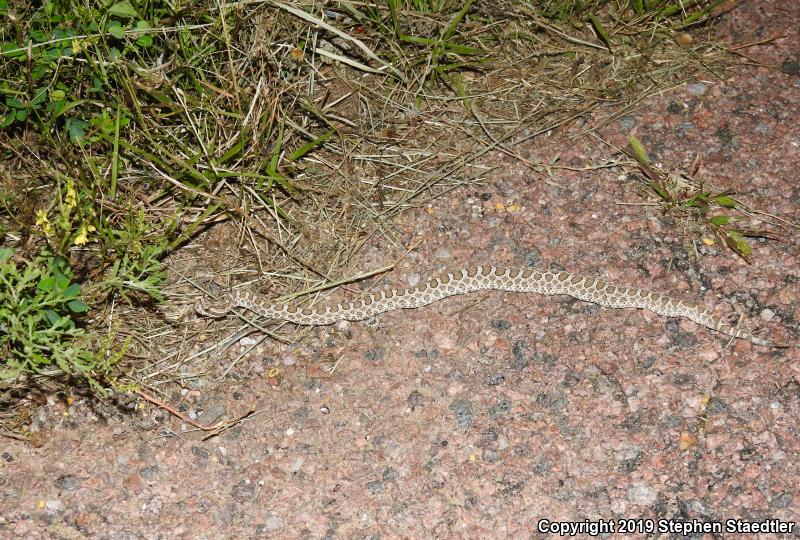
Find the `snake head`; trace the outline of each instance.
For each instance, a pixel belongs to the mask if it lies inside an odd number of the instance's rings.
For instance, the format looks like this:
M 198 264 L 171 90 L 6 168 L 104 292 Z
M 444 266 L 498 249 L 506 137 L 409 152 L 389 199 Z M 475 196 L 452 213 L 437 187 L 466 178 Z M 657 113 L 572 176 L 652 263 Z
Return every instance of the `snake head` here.
M 223 303 L 218 302 L 213 304 L 204 298 L 200 298 L 195 305 L 195 311 L 201 316 L 213 318 L 220 318 L 225 316 L 232 308 L 229 302 Z

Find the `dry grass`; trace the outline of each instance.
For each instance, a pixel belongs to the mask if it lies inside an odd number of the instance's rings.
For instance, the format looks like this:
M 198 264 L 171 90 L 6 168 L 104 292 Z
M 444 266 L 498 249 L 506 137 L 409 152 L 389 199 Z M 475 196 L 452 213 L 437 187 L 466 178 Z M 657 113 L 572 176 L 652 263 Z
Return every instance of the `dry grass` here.
M 207 379 L 210 371 L 224 377 L 236 363 L 221 370 L 213 366 L 221 347 L 251 330 L 221 325 L 225 334 L 210 336 L 190 317 L 192 304 L 199 295 L 242 284 L 280 294 L 325 287 L 355 273 L 355 257 L 366 243 L 379 239 L 395 249 L 406 249 L 391 227 L 394 218 L 459 187 L 489 180 L 480 158 L 490 152 L 503 152 L 528 165 L 532 178 L 557 184 L 551 164 L 526 161 L 516 150 L 519 144 L 599 111 L 600 120 L 584 128 L 589 132 L 636 108 L 645 97 L 698 76 L 716 77 L 728 57 L 709 37 L 713 3 L 579 1 L 440 3 L 390 1 L 385 4 L 282 2 L 271 0 L 208 5 L 198 10 L 158 14 L 160 25 L 126 34 L 128 56 L 114 57 L 115 41 L 100 32 L 83 55 L 100 65 L 109 99 L 101 100 L 86 90 L 86 65 L 72 79 L 84 119 L 105 113 L 106 122 L 87 122 L 84 138 L 71 139 L 77 124 L 65 125 L 65 112 L 13 124 L 0 144 L 4 157 L 4 244 L 21 248 L 28 260 L 43 243 L 69 257 L 88 294 L 96 334 L 114 333 L 118 348 L 127 339 L 124 360 L 100 379 L 121 391 L 139 386 L 161 391 L 176 383 L 184 387 Z M 102 232 L 84 247 L 46 237 L 35 223 L 36 210 L 54 206 L 48 195 L 66 178 L 75 179 L 91 208 L 82 219 Z M 146 281 L 155 270 L 142 262 L 139 288 L 113 274 L 127 242 L 133 246 L 131 259 L 166 261 L 167 281 Z M 285 329 L 260 328 L 274 339 L 294 339 Z M 4 65 L 9 80 L 33 60 Z M 158 41 L 156 50 L 139 42 L 145 34 Z M 19 389 L 33 380 L 25 377 L 5 384 Z M 3 39 L 25 32 L 22 22 Z M 74 238 L 74 225 L 61 236 Z M 148 299 L 167 298 L 160 307 Z

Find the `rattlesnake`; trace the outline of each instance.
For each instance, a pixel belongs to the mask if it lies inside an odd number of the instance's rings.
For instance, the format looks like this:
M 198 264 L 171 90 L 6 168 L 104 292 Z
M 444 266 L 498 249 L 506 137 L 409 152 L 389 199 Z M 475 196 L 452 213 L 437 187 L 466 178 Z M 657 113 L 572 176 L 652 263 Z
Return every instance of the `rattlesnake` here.
M 302 309 L 286 304 L 273 304 L 253 293 L 242 291 L 234 292 L 221 302 L 209 304 L 202 301 L 195 306 L 199 314 L 211 317 L 222 317 L 236 307 L 241 307 L 270 319 L 287 321 L 300 325 L 329 325 L 342 320 L 354 321 L 368 319 L 381 313 L 403 308 L 414 308 L 427 305 L 447 297 L 488 289 L 516 292 L 530 292 L 548 295 L 564 294 L 585 301 L 612 308 L 636 308 L 645 309 L 667 317 L 684 317 L 711 329 L 733 337 L 748 340 L 760 346 L 782 346 L 753 335 L 749 330 L 733 326 L 716 317 L 705 307 L 650 291 L 616 285 L 602 280 L 565 272 L 555 272 L 532 268 L 500 268 L 492 266 L 478 266 L 447 271 L 424 284 L 400 291 L 393 289 L 369 294 L 362 300 L 314 309 Z

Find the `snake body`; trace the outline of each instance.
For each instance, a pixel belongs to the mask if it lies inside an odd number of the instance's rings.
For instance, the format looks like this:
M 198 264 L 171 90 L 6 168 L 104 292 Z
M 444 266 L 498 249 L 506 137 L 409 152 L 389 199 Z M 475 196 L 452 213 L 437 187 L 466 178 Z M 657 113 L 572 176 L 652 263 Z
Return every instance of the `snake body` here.
M 196 310 L 203 316 L 222 317 L 238 306 L 269 319 L 287 321 L 300 325 L 329 325 L 342 320 L 357 321 L 367 319 L 388 311 L 421 307 L 451 296 L 492 289 L 510 292 L 535 293 L 546 295 L 564 295 L 610 308 L 634 308 L 645 309 L 667 317 L 683 317 L 718 332 L 762 346 L 776 346 L 770 340 L 759 338 L 746 329 L 731 325 L 716 317 L 706 308 L 697 304 L 651 291 L 617 285 L 603 280 L 566 272 L 555 272 L 533 268 L 503 268 L 491 266 L 477 266 L 447 271 L 418 286 L 402 290 L 391 289 L 369 294 L 359 300 L 312 309 L 298 307 L 288 304 L 275 304 L 251 292 L 237 291 L 227 296 L 223 301 L 214 303 L 199 302 Z

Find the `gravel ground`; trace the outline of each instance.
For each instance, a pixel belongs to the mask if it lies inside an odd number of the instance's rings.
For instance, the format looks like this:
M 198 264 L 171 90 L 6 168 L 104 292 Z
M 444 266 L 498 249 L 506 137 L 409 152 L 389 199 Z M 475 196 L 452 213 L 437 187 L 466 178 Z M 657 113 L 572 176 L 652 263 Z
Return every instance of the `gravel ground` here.
M 798 349 L 769 350 L 743 341 L 734 342 L 697 325 L 640 311 L 604 309 L 567 298 L 492 292 L 448 299 L 426 308 L 386 314 L 376 329 L 353 322 L 314 330 L 294 347 L 265 341 L 235 367 L 224 386 L 188 390 L 174 400 L 205 423 L 252 408 L 259 413 L 208 441 L 156 410 L 137 416 L 101 415 L 80 399 L 70 406 L 55 398 L 39 411 L 35 422 L 47 435 L 41 448 L 3 439 L 0 451 L 0 536 L 30 538 L 213 538 L 546 537 L 546 523 L 571 522 L 628 536 L 660 526 L 679 538 L 689 528 L 720 523 L 724 534 L 694 534 L 695 538 L 728 536 L 727 527 L 795 525 L 800 519 L 799 454 L 800 370 Z M 774 337 L 798 344 L 800 262 L 797 237 L 757 243 L 751 266 L 717 245 L 699 245 L 700 262 L 686 256 L 679 224 L 652 207 L 640 206 L 628 180 L 607 169 L 556 172 L 564 189 L 543 183 L 510 158 L 495 157 L 491 186 L 446 197 L 399 225 L 404 240 L 426 239 L 386 280 L 404 287 L 440 268 L 488 261 L 508 266 L 553 265 L 738 310 Z M 644 143 L 654 160 L 685 170 L 701 152 L 700 177 L 735 191 L 754 208 L 799 221 L 797 172 L 800 168 L 800 17 L 788 2 L 751 1 L 726 14 L 721 29 L 733 45 L 770 40 L 739 51 L 756 61 L 727 81 L 699 80 L 649 99 L 639 110 L 602 128 L 602 136 L 622 148 L 631 131 Z M 560 164 L 581 168 L 611 151 L 593 138 L 568 143 L 544 142 L 521 150 L 527 157 L 560 155 Z M 377 246 L 364 252 L 364 270 L 390 263 L 393 254 Z

